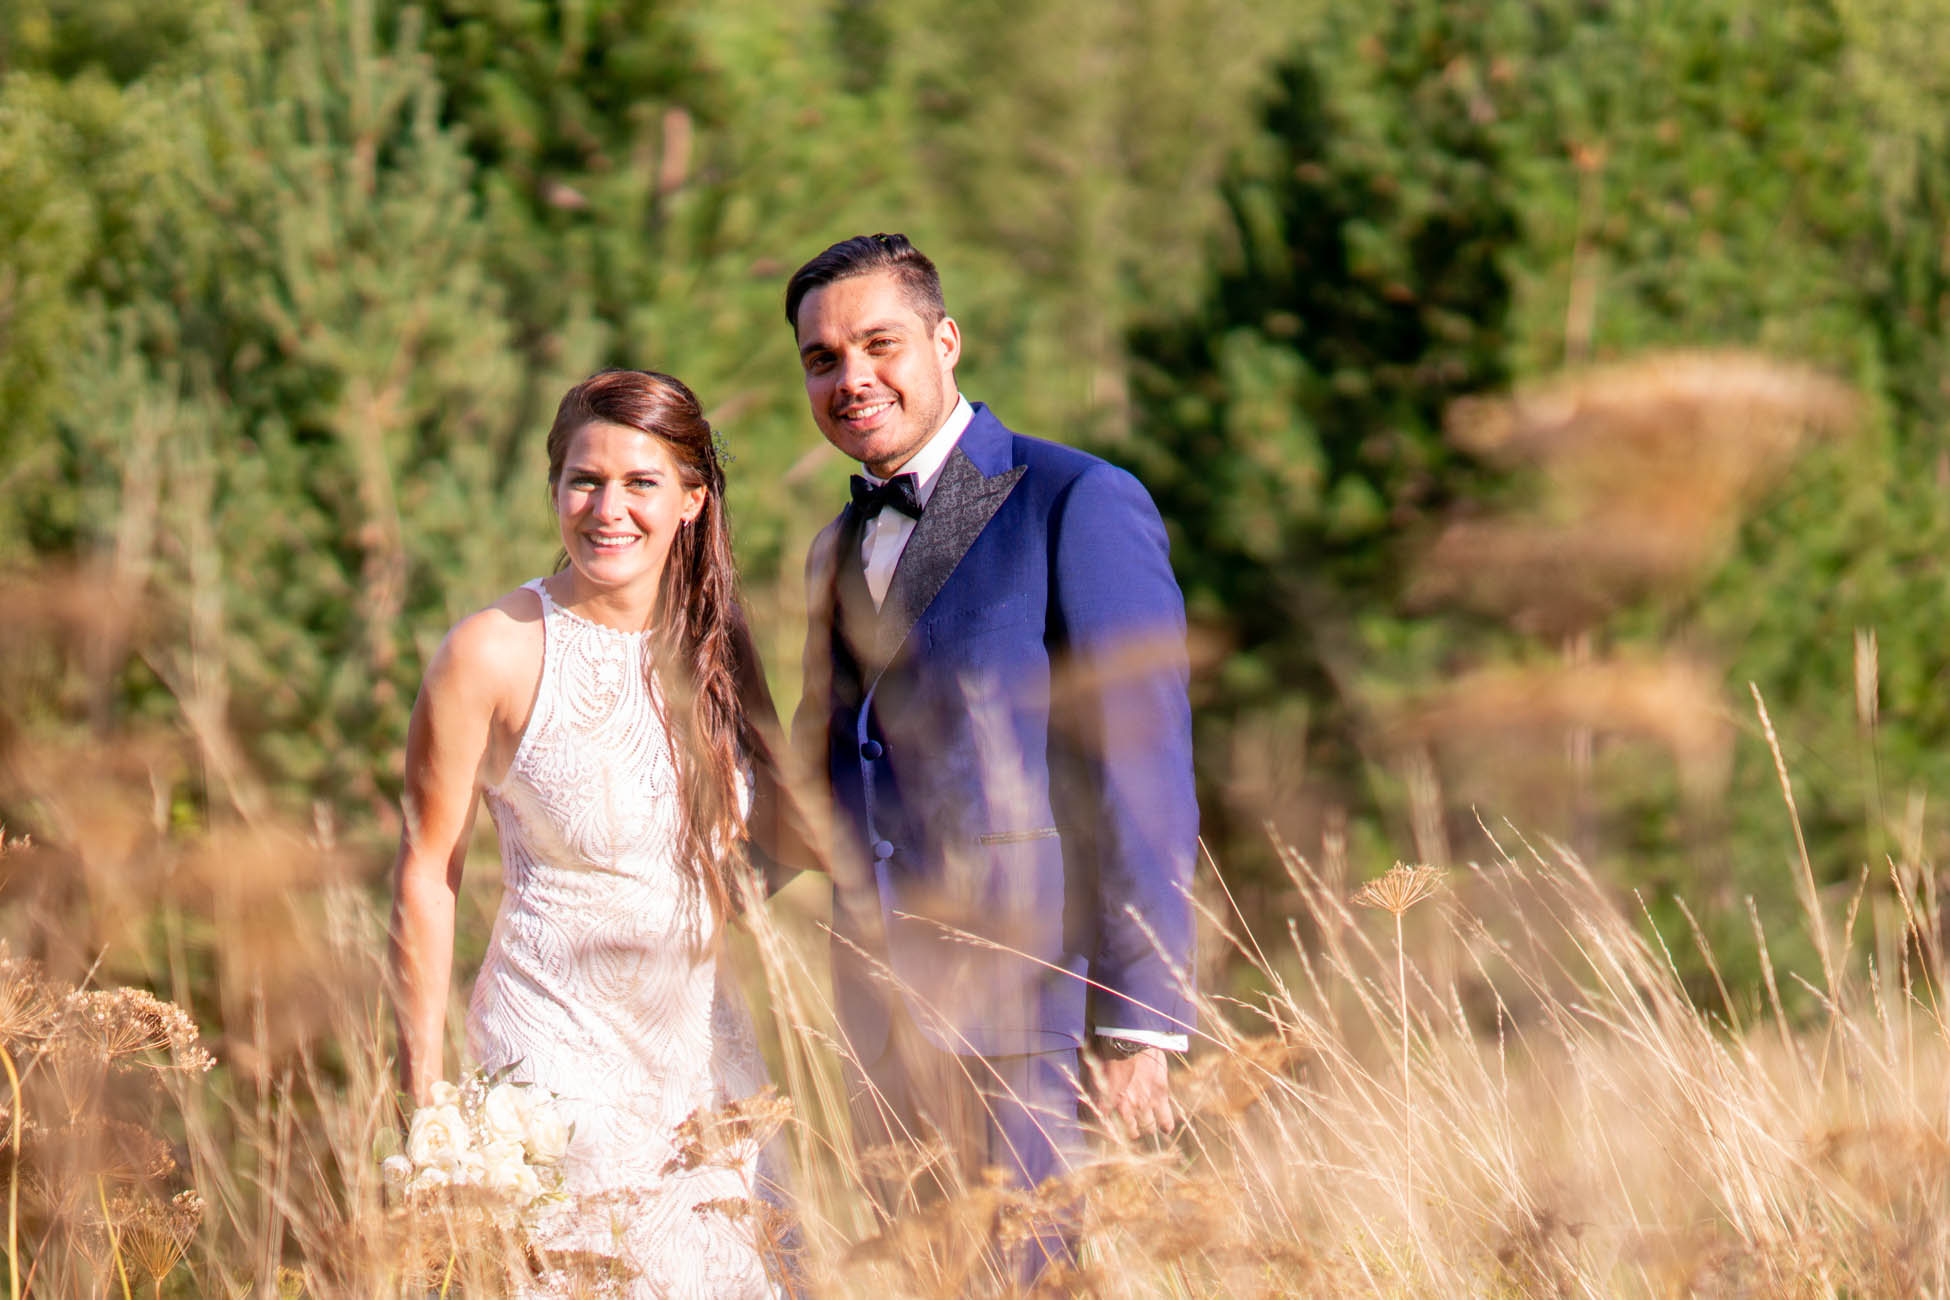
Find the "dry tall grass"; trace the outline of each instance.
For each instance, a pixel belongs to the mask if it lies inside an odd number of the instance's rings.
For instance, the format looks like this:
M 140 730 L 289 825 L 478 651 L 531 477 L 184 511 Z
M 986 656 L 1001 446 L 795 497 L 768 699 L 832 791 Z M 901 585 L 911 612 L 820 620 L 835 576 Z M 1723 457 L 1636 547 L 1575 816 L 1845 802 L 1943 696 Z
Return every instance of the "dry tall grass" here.
M 1104 1146 L 1102 1162 L 1031 1195 L 988 1182 L 878 1236 L 859 1184 L 868 1156 L 850 1148 L 837 1092 L 815 887 L 794 887 L 737 942 L 776 1024 L 776 1073 L 793 1103 L 803 1271 L 818 1295 L 946 1297 L 995 1291 L 980 1248 L 991 1232 L 1052 1209 L 1080 1224 L 1083 1256 L 1050 1290 L 1110 1298 L 1346 1295 L 1934 1295 L 1950 1293 L 1950 1183 L 1940 925 L 1925 863 L 1866 874 L 1848 898 L 1812 897 L 1835 955 L 1832 973 L 1769 970 L 1764 994 L 1691 1001 L 1671 955 L 1641 914 L 1568 854 L 1485 832 L 1482 860 L 1451 872 L 1441 893 L 1367 912 L 1298 853 L 1285 852 L 1296 907 L 1283 923 L 1210 907 L 1207 938 L 1232 952 L 1235 992 L 1206 997 L 1202 1036 L 1176 1083 L 1189 1124 L 1162 1148 Z M 99 1055 L 80 1072 L 57 1051 L 61 1007 L 136 1005 L 134 994 L 67 993 L 47 971 L 17 959 L 0 971 L 0 1043 L 20 1069 L 9 1257 L 24 1295 L 317 1295 L 498 1294 L 527 1261 L 521 1242 L 477 1206 L 418 1213 L 388 1202 L 376 1164 L 397 1124 L 379 982 L 382 918 L 370 883 L 316 868 L 320 850 L 260 829 L 250 834 L 159 835 L 122 851 L 150 889 L 146 922 L 159 987 L 215 1021 L 216 1070 L 203 1074 L 183 1026 L 153 1004 L 129 1023 L 162 1026 L 125 1055 L 147 1072 L 126 1099 L 88 1088 L 125 1058 Z M 48 926 L 89 924 L 100 894 L 35 891 L 36 873 L 71 870 L 73 847 L 14 844 L 3 857 L 15 945 L 72 951 Z M 55 1139 L 88 1125 L 122 1134 L 120 1148 Z M 234 895 L 253 899 L 250 925 L 219 927 Z M 1783 1008 L 1784 985 L 1817 1011 L 1799 1022 Z M 192 1191 L 204 1205 L 199 1228 L 182 1209 Z M 38 806 L 57 811 L 63 793 L 42 786 Z M 17 742 L 11 771 L 34 760 Z
M 1292 1296 L 1950 1296 L 1950 1055 L 1936 870 L 1915 845 L 1840 898 L 1820 891 L 1806 860 L 1782 868 L 1821 958 L 1816 970 L 1764 970 L 1763 986 L 1695 1000 L 1666 944 L 1695 944 L 1712 968 L 1703 933 L 1657 935 L 1642 908 L 1569 852 L 1487 829 L 1429 896 L 1426 870 L 1351 891 L 1343 853 L 1323 866 L 1284 850 L 1291 902 L 1284 916 L 1240 916 L 1214 872 L 1201 882 L 1207 945 L 1227 979 L 1203 998 L 1200 1035 L 1176 1082 L 1188 1123 L 1168 1145 L 1129 1147 L 1104 1138 L 1098 1163 L 1030 1194 L 984 1180 L 880 1233 L 861 1186 L 890 1156 L 853 1148 L 845 1123 L 816 880 L 793 886 L 734 937 L 792 1114 L 800 1271 L 817 1295 L 882 1299 L 1001 1293 L 984 1245 L 1052 1212 L 1077 1225 L 1081 1257 L 1046 1290 L 1124 1300 Z M 399 1138 L 382 973 L 385 845 L 337 844 L 330 824 L 280 825 L 223 734 L 222 683 L 203 670 L 171 674 L 189 734 L 106 734 L 103 683 L 73 678 L 129 639 L 134 609 L 73 598 L 86 578 L 10 595 L 0 635 L 0 804 L 32 817 L 36 842 L 0 835 L 0 1012 L 8 1296 L 353 1296 L 498 1295 L 538 1261 L 494 1206 L 464 1199 L 414 1208 L 389 1198 L 378 1164 Z M 1726 745 L 1693 680 L 1608 664 L 1560 673 L 1539 714 L 1535 679 L 1474 679 L 1473 704 L 1421 719 L 1429 734 L 1481 729 L 1519 703 L 1557 730 L 1630 715 L 1716 785 Z M 1663 447 L 1696 407 L 1735 401 L 1742 429 L 1778 429 L 1777 407 L 1805 408 L 1808 392 L 1756 371 L 1730 390 L 1690 364 L 1675 368 L 1658 418 L 1632 419 L 1607 452 Z M 1477 413 L 1483 447 L 1523 444 L 1613 422 L 1616 378 Z M 494 900 L 489 851 L 471 872 L 459 951 L 479 953 Z M 1713 461 L 1729 500 L 1778 457 L 1771 439 Z M 609 1281 L 601 1259 L 547 1261 L 591 1295 Z M 748 1114 L 698 1119 L 699 1152 L 751 1121 Z M 1860 711 L 1872 726 L 1874 646 L 1864 645 Z M 1686 533 L 1688 565 L 1720 534 Z M 58 724 L 62 715 L 96 721 L 92 737 Z M 1840 400 L 1822 388 L 1823 421 L 1840 420 Z M 1596 503 L 1613 472 L 1587 476 Z

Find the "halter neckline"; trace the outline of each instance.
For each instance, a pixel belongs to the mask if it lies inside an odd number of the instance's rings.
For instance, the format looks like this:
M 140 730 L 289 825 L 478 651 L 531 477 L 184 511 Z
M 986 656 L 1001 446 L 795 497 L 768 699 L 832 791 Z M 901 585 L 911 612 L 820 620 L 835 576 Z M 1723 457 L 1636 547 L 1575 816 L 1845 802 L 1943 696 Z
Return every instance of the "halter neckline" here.
M 650 636 L 656 630 L 651 628 L 627 630 L 604 624 L 579 613 L 558 601 L 546 590 L 545 579 L 536 578 L 532 585 L 544 602 L 546 608 L 558 612 L 574 622 L 612 636 L 634 640 L 640 640 Z

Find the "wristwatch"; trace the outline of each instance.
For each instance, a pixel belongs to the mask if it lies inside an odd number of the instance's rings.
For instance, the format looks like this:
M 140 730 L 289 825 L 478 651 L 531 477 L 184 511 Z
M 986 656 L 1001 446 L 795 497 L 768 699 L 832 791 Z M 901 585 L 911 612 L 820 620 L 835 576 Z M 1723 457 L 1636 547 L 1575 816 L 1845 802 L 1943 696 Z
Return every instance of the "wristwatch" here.
M 1110 1059 L 1126 1059 L 1134 1056 L 1147 1049 L 1151 1045 L 1138 1040 L 1100 1034 L 1095 1037 L 1095 1049 L 1098 1055 Z

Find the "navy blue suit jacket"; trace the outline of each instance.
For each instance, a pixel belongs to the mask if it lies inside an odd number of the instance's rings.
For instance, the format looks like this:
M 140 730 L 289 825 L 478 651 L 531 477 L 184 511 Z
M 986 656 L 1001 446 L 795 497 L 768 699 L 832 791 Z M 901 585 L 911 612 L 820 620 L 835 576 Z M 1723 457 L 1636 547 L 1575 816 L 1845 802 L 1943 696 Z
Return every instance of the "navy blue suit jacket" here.
M 838 539 L 849 532 L 851 505 L 817 539 L 807 560 L 811 615 L 806 657 L 806 693 L 795 719 L 795 746 L 828 778 L 835 815 L 834 981 L 841 1027 L 863 1063 L 877 1059 L 897 1005 L 942 1049 L 991 1056 L 1080 1045 L 1092 1025 L 1177 1033 L 1191 1028 L 1193 917 L 1189 894 L 1197 839 L 1183 601 L 1170 569 L 1165 529 L 1146 491 L 1126 472 L 1075 449 L 1011 433 L 979 402 L 908 543 L 877 617 L 840 597 Z

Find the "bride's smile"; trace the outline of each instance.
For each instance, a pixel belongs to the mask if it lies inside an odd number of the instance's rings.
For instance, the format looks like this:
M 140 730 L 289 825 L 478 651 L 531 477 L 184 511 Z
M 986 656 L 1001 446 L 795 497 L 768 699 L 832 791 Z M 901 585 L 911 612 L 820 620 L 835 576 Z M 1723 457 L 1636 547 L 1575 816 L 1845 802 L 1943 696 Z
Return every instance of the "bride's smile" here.
M 703 488 L 686 488 L 679 468 L 666 447 L 653 436 L 623 425 L 594 421 L 578 431 L 570 442 L 554 497 L 563 543 L 579 580 L 610 592 L 636 587 L 641 595 L 653 600 L 675 536 L 702 504 Z

